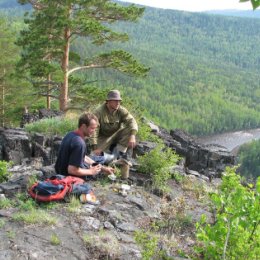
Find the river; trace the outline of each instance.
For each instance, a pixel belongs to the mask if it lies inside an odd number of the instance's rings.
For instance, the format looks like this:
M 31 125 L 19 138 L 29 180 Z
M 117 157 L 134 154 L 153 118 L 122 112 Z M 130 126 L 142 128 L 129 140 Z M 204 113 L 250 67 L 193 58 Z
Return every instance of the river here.
M 230 132 L 219 134 L 208 136 L 200 137 L 196 138 L 196 141 L 203 144 L 216 144 L 221 145 L 227 148 L 231 152 L 236 154 L 240 145 L 247 143 L 250 142 L 250 141 L 260 139 L 260 128 L 255 129 L 245 130 L 240 131 Z

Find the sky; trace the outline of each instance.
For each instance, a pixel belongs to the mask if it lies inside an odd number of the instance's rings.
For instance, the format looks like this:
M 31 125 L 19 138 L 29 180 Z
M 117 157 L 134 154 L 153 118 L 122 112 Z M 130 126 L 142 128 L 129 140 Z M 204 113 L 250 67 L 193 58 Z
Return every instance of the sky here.
M 205 11 L 212 10 L 236 9 L 245 10 L 252 10 L 252 6 L 250 2 L 240 3 L 239 0 L 119 0 L 125 2 L 129 2 L 142 5 L 154 7 L 168 9 L 181 10 L 195 12 Z

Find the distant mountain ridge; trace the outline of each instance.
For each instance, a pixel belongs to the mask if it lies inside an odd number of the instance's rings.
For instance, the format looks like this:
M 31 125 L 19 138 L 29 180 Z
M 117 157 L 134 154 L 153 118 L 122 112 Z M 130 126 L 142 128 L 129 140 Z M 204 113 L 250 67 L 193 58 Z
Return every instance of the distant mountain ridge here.
M 209 14 L 214 14 L 228 16 L 240 17 L 253 18 L 260 18 L 260 10 L 247 10 L 243 11 L 239 10 L 211 10 L 203 12 Z

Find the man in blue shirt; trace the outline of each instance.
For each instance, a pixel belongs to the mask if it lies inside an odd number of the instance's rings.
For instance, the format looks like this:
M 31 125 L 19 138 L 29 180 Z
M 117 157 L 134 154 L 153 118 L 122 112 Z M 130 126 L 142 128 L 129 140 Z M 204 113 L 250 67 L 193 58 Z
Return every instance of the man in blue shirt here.
M 85 113 L 80 116 L 78 123 L 78 129 L 74 131 L 70 132 L 63 138 L 55 165 L 55 170 L 57 174 L 67 175 L 71 175 L 79 177 L 94 176 L 102 171 L 107 174 L 111 174 L 115 171 L 112 167 L 104 166 L 100 164 L 96 165 L 95 161 L 86 155 L 86 147 L 85 138 L 90 137 L 95 131 L 98 126 L 98 121 L 97 117 L 93 114 L 89 113 Z

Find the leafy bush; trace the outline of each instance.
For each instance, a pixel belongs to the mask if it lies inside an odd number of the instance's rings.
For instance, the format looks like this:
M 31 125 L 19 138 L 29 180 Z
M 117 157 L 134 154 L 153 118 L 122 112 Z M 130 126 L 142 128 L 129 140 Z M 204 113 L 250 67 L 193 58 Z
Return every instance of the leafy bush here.
M 162 143 L 162 140 L 157 136 L 151 132 L 151 128 L 145 123 L 141 122 L 138 122 L 139 129 L 138 132 L 137 136 L 140 141 L 149 141 L 158 143 Z
M 216 211 L 215 221 L 214 225 L 208 224 L 205 215 L 197 225 L 197 236 L 202 245 L 198 247 L 198 251 L 204 255 L 204 259 L 217 260 L 233 260 L 258 259 L 260 252 L 260 178 L 258 178 L 255 191 L 252 186 L 253 185 L 242 186 L 240 176 L 236 174 L 234 168 L 227 168 L 223 178 L 223 181 L 219 188 L 219 192 L 211 194 L 211 199 Z
M 8 171 L 8 167 L 12 164 L 10 162 L 2 161 L 0 161 L 0 183 L 1 183 L 8 180 L 11 175 L 11 172 Z
M 167 182 L 171 177 L 171 172 L 170 170 L 172 166 L 174 166 L 179 159 L 179 156 L 176 154 L 169 148 L 161 144 L 158 144 L 155 148 L 148 153 L 140 157 L 138 157 L 139 167 L 138 167 L 141 172 L 145 173 L 150 174 L 155 188 L 158 188 L 164 191 L 167 189 Z

